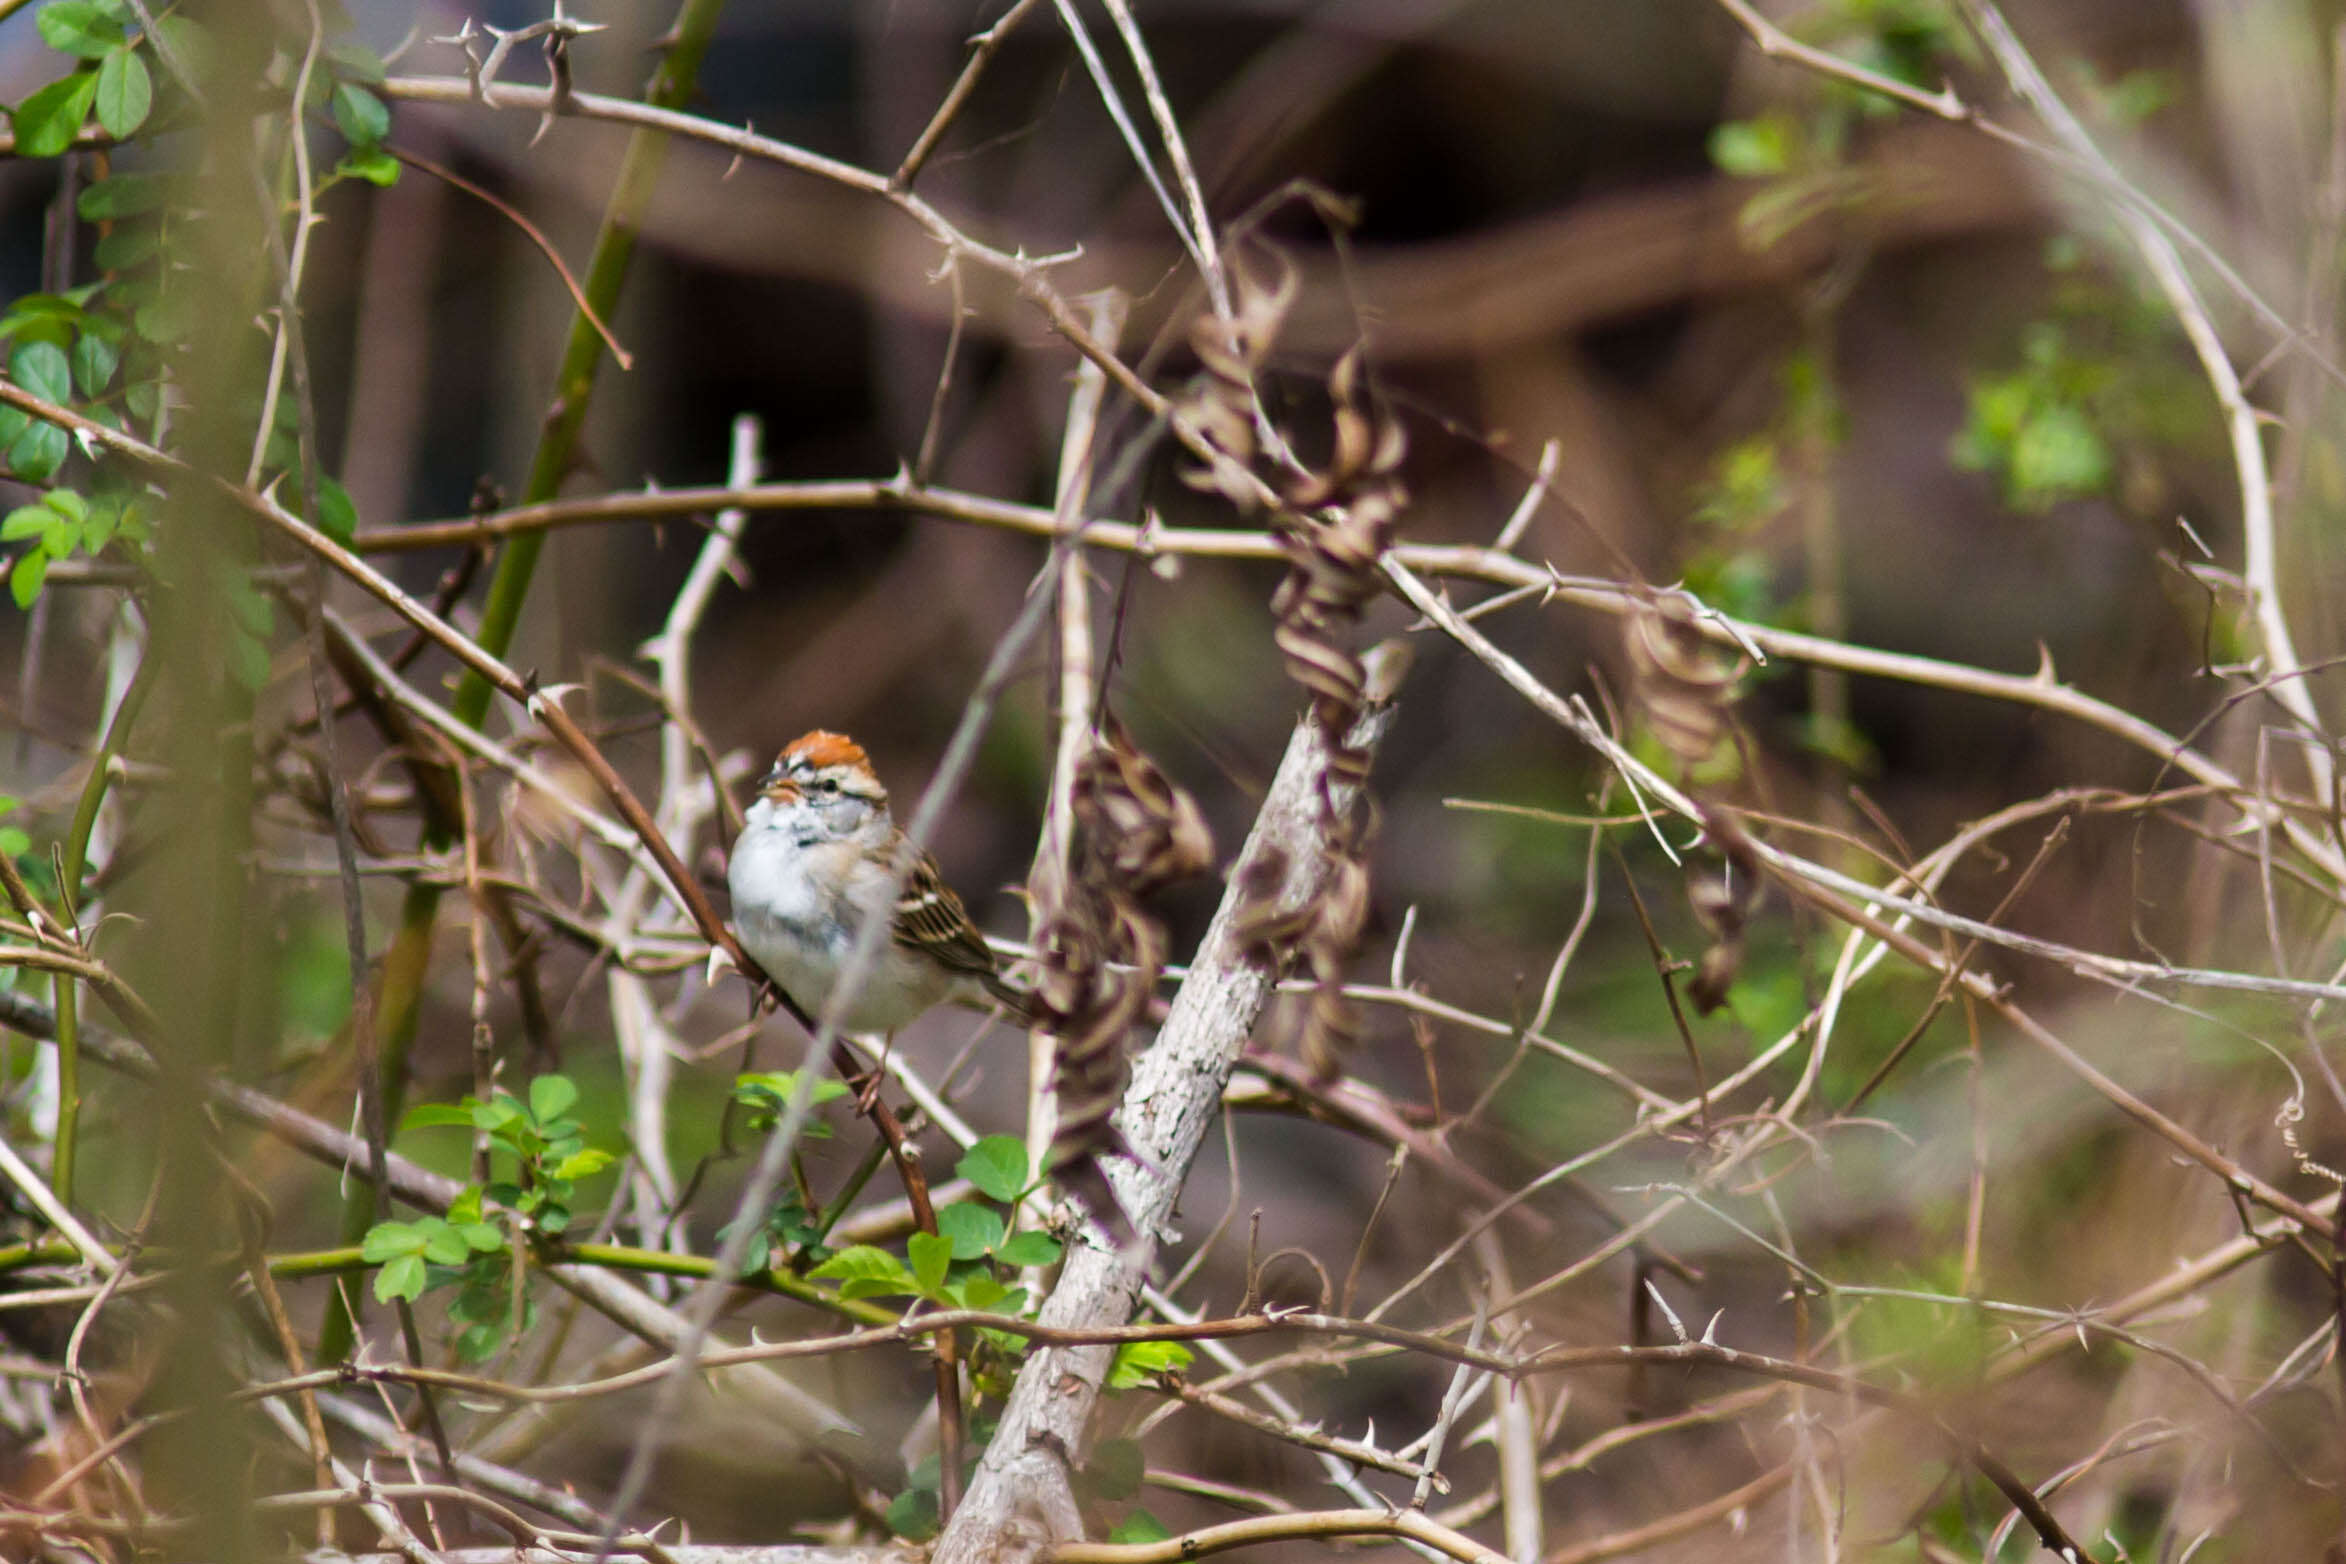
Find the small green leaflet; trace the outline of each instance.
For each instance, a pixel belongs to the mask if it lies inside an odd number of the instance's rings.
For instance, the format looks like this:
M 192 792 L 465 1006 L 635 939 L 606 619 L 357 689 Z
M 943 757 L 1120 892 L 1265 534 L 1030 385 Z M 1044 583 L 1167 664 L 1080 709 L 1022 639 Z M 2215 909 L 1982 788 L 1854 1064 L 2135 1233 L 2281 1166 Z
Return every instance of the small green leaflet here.
M 1028 1163 L 1025 1145 L 1017 1137 L 996 1134 L 980 1140 L 957 1162 L 955 1171 L 990 1198 L 1006 1203 L 1015 1202 L 1025 1191 L 1028 1178 Z
M 153 91 L 149 70 L 142 58 L 126 46 L 107 53 L 99 66 L 94 96 L 96 113 L 102 129 L 117 139 L 128 139 L 144 124 L 152 107 Z

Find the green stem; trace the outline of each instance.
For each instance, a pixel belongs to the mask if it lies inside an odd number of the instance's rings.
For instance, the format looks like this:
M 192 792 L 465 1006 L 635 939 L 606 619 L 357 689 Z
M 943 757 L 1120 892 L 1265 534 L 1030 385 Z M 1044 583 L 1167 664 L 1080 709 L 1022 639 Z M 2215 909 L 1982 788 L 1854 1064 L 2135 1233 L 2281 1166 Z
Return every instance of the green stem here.
M 266 1260 L 271 1274 L 280 1278 L 299 1279 L 371 1269 L 359 1247 L 351 1246 L 271 1256 Z M 0 1247 L 0 1273 L 42 1265 L 76 1263 L 81 1257 L 79 1249 L 65 1240 L 45 1240 Z M 220 1255 L 205 1263 L 225 1266 L 239 1264 L 237 1255 Z M 159 1264 L 167 1264 L 174 1258 L 166 1251 L 150 1251 L 147 1257 Z
M 79 890 L 86 865 L 88 845 L 109 786 L 110 764 L 123 746 L 152 683 L 154 662 L 144 658 L 92 759 L 91 771 L 80 796 L 62 852 L 61 902 L 78 918 Z M 77 990 L 72 978 L 60 973 L 54 987 L 59 1098 L 51 1183 L 60 1202 L 70 1208 L 74 1198 L 78 1117 L 80 1104 Z
M 81 1258 L 79 1250 L 70 1242 L 58 1239 L 16 1244 L 0 1248 L 0 1273 L 39 1265 L 72 1264 Z
M 604 348 L 593 321 L 612 317 L 629 267 L 644 213 L 655 191 L 668 134 L 640 128 L 631 133 L 604 215 L 583 288 L 588 307 L 575 313 L 556 381 L 555 398 L 535 450 L 522 504 L 551 500 L 573 464 Z M 441 888 L 419 884 L 410 889 L 381 973 L 376 1015 L 384 1122 L 397 1124 Z M 667 50 L 646 88 L 645 101 L 660 108 L 681 108 L 691 97 L 724 0 L 685 0 L 670 32 Z M 519 535 L 502 550 L 488 588 L 475 641 L 494 657 L 507 655 L 544 541 L 541 533 Z M 355 1340 L 355 1325 L 339 1296 L 331 1307 L 320 1339 L 319 1362 L 339 1362 Z M 452 699 L 452 713 L 476 729 L 485 720 L 493 691 L 477 674 L 467 673 Z M 375 1217 L 371 1190 L 355 1183 L 345 1203 L 342 1231 L 347 1242 L 361 1238 Z M 429 838 L 428 847 L 446 847 L 450 841 L 445 829 Z
M 268 1257 L 267 1264 L 271 1275 L 281 1279 L 299 1279 L 356 1272 L 373 1268 L 356 1245 L 316 1251 L 303 1252 Z
M 549 1256 L 556 1261 L 593 1265 L 608 1269 L 706 1279 L 716 1275 L 712 1258 L 610 1244 L 579 1243 L 562 1245 Z M 816 1306 L 856 1322 L 869 1325 L 893 1324 L 900 1314 L 860 1299 L 842 1299 L 832 1292 L 808 1282 L 787 1269 L 776 1267 L 761 1273 L 733 1278 L 737 1286 L 772 1291 Z

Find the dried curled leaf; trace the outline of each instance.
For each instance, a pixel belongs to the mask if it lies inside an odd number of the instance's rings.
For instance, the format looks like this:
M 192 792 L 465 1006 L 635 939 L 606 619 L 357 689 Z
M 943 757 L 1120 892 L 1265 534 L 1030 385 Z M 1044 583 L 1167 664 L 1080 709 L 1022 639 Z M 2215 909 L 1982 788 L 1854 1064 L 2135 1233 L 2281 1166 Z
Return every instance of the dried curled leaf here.
M 1136 896 L 1202 873 L 1212 863 L 1212 837 L 1194 800 L 1133 746 L 1121 726 L 1111 717 L 1105 720 L 1099 742 L 1080 761 L 1074 785 L 1073 810 L 1090 851 L 1105 854 L 1104 870 Z
M 1340 359 L 1329 381 L 1336 433 L 1328 467 L 1289 487 L 1286 496 L 1296 510 L 1279 532 L 1291 568 L 1273 597 L 1274 637 L 1290 676 L 1305 688 L 1327 744 L 1327 772 L 1320 789 L 1324 870 L 1319 896 L 1291 913 L 1251 904 L 1240 926 L 1275 959 L 1301 959 L 1315 982 L 1300 1041 L 1305 1063 L 1322 1079 L 1334 1077 L 1357 1032 L 1357 1017 L 1341 993 L 1342 972 L 1366 925 L 1370 904 L 1366 849 L 1374 830 L 1365 790 L 1369 756 L 1344 742 L 1366 703 L 1367 667 L 1349 643 L 1360 613 L 1384 587 L 1378 561 L 1392 543 L 1407 494 L 1396 472 L 1407 446 L 1400 424 L 1387 413 L 1371 407 L 1362 387 L 1362 360 L 1357 348 Z M 1346 815 L 1334 803 L 1341 793 L 1361 801 Z
M 1325 737 L 1328 759 L 1319 790 L 1323 860 L 1319 894 L 1300 907 L 1280 905 L 1290 865 L 1268 856 L 1253 867 L 1239 889 L 1238 933 L 1247 950 L 1278 968 L 1299 961 L 1312 972 L 1314 987 L 1303 1028 L 1302 1051 L 1316 1074 L 1333 1076 L 1357 1026 L 1341 991 L 1341 972 L 1367 922 L 1369 895 L 1365 850 L 1371 831 L 1358 803 L 1339 810 L 1338 797 L 1364 798 L 1369 756 L 1344 743 L 1366 702 L 1367 669 L 1351 644 L 1362 611 L 1384 588 L 1379 562 L 1394 540 L 1407 492 L 1398 475 L 1407 445 L 1404 427 L 1371 396 L 1364 354 L 1357 345 L 1332 366 L 1327 385 L 1333 425 L 1327 461 L 1318 471 L 1298 470 L 1283 431 L 1276 431 L 1289 470 L 1279 490 L 1284 505 L 1272 523 L 1290 568 L 1273 596 L 1274 637 L 1289 675 L 1307 692 L 1313 717 Z M 1190 333 L 1205 373 L 1179 405 L 1211 452 L 1206 462 L 1182 475 L 1194 487 L 1224 494 L 1243 510 L 1253 507 L 1258 490 L 1252 467 L 1264 439 L 1254 381 L 1295 292 L 1295 274 L 1284 262 L 1276 288 L 1242 277 L 1231 318 L 1201 317 Z
M 1313 924 L 1302 943 L 1302 953 L 1315 981 L 1301 1042 L 1303 1060 L 1319 1080 L 1333 1080 L 1358 1033 L 1357 1010 L 1342 992 L 1343 968 L 1366 927 L 1370 910 L 1370 878 L 1365 856 L 1367 829 L 1349 834 L 1361 839 L 1329 849 L 1327 883 L 1315 903 Z
M 1717 869 L 1699 869 L 1689 873 L 1687 891 L 1690 907 L 1712 941 L 1697 960 L 1695 974 L 1688 982 L 1688 994 L 1700 1014 L 1708 1015 L 1723 1006 L 1741 965 L 1746 927 L 1758 904 L 1761 882 L 1748 842 L 1739 835 L 1726 835 L 1719 840 L 1725 862 Z
M 1257 491 L 1250 469 L 1258 451 L 1256 378 L 1277 337 L 1300 284 L 1295 269 L 1277 255 L 1278 279 L 1269 286 L 1243 269 L 1234 269 L 1233 304 L 1229 317 L 1203 312 L 1191 326 L 1190 340 L 1203 372 L 1189 390 L 1176 400 L 1176 408 L 1211 450 L 1200 465 L 1183 468 L 1180 477 L 1189 487 L 1220 494 L 1243 511 L 1252 509 Z
M 1299 508 L 1314 509 L 1364 495 L 1397 470 L 1406 450 L 1406 432 L 1391 415 L 1370 407 L 1363 385 L 1365 359 L 1358 343 L 1340 358 L 1330 374 L 1328 389 L 1333 410 L 1334 438 L 1328 467 L 1291 487 L 1286 498 Z
M 1632 672 L 1632 697 L 1662 745 L 1681 761 L 1691 766 L 1711 757 L 1726 730 L 1738 683 L 1747 666 L 1743 657 L 1725 657 L 1695 629 L 1691 610 L 1675 598 L 1659 598 L 1640 603 L 1624 619 L 1623 637 Z
M 1033 1009 L 1057 1043 L 1056 1091 L 1059 1127 L 1051 1158 L 1055 1173 L 1106 1218 L 1114 1211 L 1093 1163 L 1116 1141 L 1111 1119 L 1125 1083 L 1125 1041 L 1146 1015 L 1168 952 L 1163 925 L 1139 907 L 1139 898 L 1211 866 L 1212 839 L 1195 801 L 1134 747 L 1121 725 L 1109 717 L 1078 764 L 1070 803 L 1076 831 L 1070 875 L 1059 905 L 1045 921 Z

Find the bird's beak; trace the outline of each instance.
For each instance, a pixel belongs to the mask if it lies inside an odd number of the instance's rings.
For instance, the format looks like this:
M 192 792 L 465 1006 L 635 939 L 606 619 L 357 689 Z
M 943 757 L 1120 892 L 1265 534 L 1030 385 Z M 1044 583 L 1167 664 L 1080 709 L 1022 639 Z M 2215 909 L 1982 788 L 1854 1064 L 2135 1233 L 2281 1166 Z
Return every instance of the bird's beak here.
M 802 790 L 790 779 L 781 767 L 775 767 L 761 781 L 759 786 L 760 796 L 780 800 L 796 799 Z

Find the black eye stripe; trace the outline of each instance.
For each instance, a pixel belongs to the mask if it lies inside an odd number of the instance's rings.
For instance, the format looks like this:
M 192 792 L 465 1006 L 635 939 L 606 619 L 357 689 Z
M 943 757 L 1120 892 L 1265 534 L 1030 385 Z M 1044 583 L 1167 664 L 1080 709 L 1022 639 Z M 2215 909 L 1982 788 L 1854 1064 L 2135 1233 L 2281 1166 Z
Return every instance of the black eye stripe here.
M 825 771 L 819 771 L 798 761 L 777 770 L 774 781 L 788 781 L 801 795 L 828 798 L 850 798 L 873 802 L 884 799 L 884 794 L 865 780 L 853 775 L 844 776 Z

